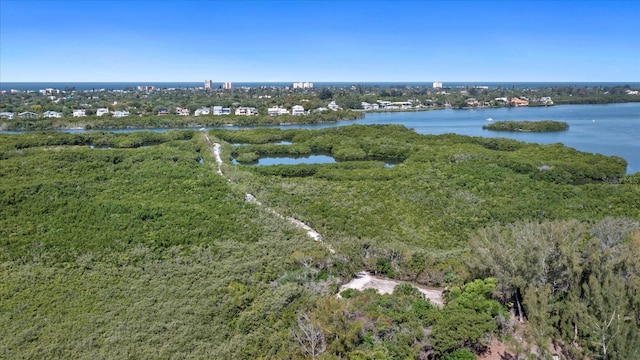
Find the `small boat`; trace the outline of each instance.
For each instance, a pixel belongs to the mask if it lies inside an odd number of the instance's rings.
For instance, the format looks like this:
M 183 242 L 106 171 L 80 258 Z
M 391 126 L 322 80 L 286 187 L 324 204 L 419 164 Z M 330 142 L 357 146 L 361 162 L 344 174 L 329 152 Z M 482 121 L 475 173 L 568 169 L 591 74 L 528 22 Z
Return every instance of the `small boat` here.
M 485 120 L 489 121 L 493 121 L 494 120 L 490 117 Z

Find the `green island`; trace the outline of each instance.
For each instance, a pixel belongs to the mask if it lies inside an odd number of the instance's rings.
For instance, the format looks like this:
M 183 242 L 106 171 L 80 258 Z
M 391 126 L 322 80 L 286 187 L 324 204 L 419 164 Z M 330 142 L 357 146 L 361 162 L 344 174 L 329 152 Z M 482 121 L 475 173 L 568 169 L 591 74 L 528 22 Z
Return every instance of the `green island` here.
M 499 121 L 493 122 L 487 125 L 483 125 L 482 128 L 487 130 L 498 131 L 529 132 L 550 132 L 565 131 L 569 129 L 569 125 L 565 122 L 549 120 L 542 120 L 540 121 Z
M 640 174 L 625 175 L 626 163 L 623 158 L 585 153 L 558 144 L 540 145 L 506 139 L 445 135 L 422 135 L 398 125 L 355 125 L 314 130 L 272 129 L 112 133 L 106 132 L 0 134 L 0 358 L 76 358 L 347 359 L 474 359 L 494 341 L 500 341 L 515 358 L 550 358 L 555 352 L 569 358 L 637 359 L 640 341 Z M 262 166 L 231 164 L 234 157 L 332 155 L 336 163 Z M 370 289 L 339 289 L 363 270 L 375 276 L 402 281 L 389 295 Z M 429 301 L 419 289 L 427 285 L 444 292 L 443 305 Z M 298 219 L 322 236 L 315 237 L 289 219 Z

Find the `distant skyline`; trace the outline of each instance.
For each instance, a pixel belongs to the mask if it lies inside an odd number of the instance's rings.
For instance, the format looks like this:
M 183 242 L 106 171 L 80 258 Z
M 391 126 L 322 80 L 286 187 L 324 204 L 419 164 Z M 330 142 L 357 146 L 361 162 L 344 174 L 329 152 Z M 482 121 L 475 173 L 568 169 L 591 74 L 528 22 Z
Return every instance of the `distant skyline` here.
M 215 82 L 432 82 L 640 82 L 640 1 L 222 1 L 60 1 L 0 0 L 0 82 L 199 82 L 209 78 Z

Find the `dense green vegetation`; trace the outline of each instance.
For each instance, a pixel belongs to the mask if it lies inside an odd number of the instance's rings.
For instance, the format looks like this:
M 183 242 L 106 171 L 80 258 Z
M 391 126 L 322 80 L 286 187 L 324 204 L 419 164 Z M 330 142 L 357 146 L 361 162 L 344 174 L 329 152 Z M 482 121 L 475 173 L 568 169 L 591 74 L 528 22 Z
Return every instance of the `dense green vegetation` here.
M 519 355 L 552 351 L 537 345 L 554 343 L 567 358 L 631 359 L 639 355 L 640 311 L 640 191 L 636 175 L 625 176 L 624 159 L 583 153 L 558 144 L 544 145 L 453 135 L 420 135 L 401 126 L 342 126 L 320 130 L 210 130 L 209 137 L 222 144 L 223 177 L 215 173 L 215 160 L 201 131 L 63 134 L 39 133 L 0 136 L 0 346 L 0 358 L 154 358 L 287 359 L 310 358 L 333 359 L 467 359 L 485 349 L 491 336 L 501 337 Z M 425 284 L 449 286 L 444 308 L 435 307 L 410 285 L 399 285 L 391 296 L 349 289 L 336 298 L 339 285 L 361 270 Z M 287 156 L 327 153 L 339 160 L 336 164 L 258 166 L 230 164 L 233 157 Z M 246 192 L 280 214 L 296 217 L 320 232 L 335 254 L 274 213 L 245 200 Z M 524 336 L 524 341 L 515 340 L 514 329 Z
M 561 122 L 549 120 L 543 120 L 539 121 L 498 121 L 487 125 L 483 125 L 483 129 L 498 131 L 507 131 L 530 132 L 551 132 L 568 130 L 569 126 L 566 122 Z
M 205 126 L 258 126 L 292 124 L 316 124 L 336 122 L 340 120 L 353 120 L 364 117 L 362 113 L 344 110 L 332 112 L 315 113 L 303 116 L 295 116 L 291 115 L 275 116 L 262 115 L 250 116 L 231 115 L 217 116 L 212 115 L 195 117 L 189 116 L 168 115 L 164 116 L 134 116 L 123 118 L 99 117 L 95 116 L 75 118 L 69 117 L 58 119 L 25 119 L 5 120 L 4 125 L 5 130 L 16 131 L 36 131 L 58 129 L 71 129 L 76 128 L 89 129 L 128 129 L 161 128 L 186 128 L 190 127 L 197 128 Z

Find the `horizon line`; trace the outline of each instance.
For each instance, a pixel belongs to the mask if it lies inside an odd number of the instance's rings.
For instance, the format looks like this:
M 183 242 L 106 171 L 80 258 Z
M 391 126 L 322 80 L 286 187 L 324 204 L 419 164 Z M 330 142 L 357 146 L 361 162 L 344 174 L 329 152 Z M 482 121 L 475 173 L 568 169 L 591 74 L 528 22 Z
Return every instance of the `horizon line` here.
M 364 81 L 358 80 L 305 80 L 301 82 L 320 83 L 431 83 L 435 82 L 446 83 L 469 83 L 473 82 L 482 83 L 626 83 L 640 83 L 640 80 L 546 80 L 537 80 L 533 81 L 529 80 L 457 80 L 413 80 L 409 81 L 405 80 L 368 80 Z M 154 82 L 173 83 L 199 83 L 209 79 L 195 81 L 191 80 L 137 80 L 115 81 L 92 80 L 90 81 L 60 80 L 50 81 L 52 80 L 42 81 L 4 81 L 0 80 L 0 83 L 146 83 Z M 282 80 L 277 80 L 263 81 L 259 80 L 243 81 L 224 81 L 212 80 L 213 83 L 223 83 L 227 82 L 236 83 L 296 83 L 302 81 Z

